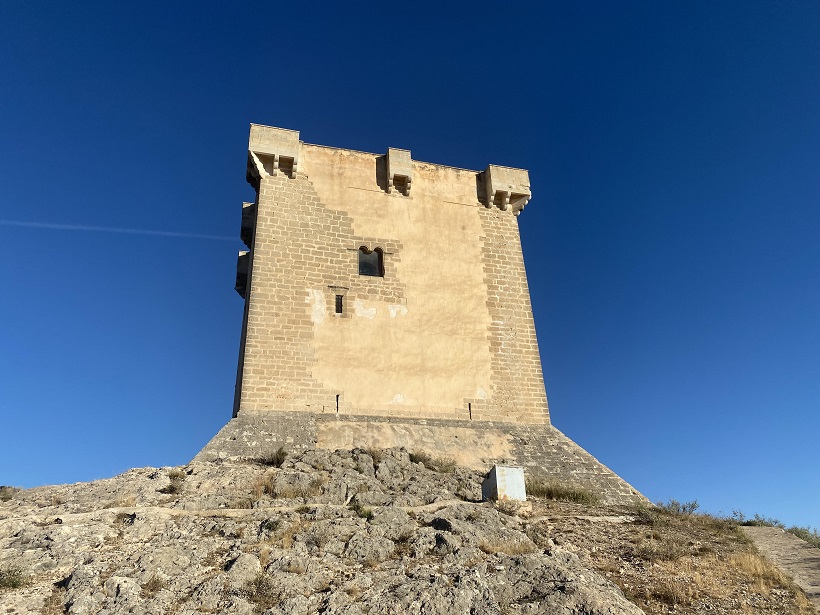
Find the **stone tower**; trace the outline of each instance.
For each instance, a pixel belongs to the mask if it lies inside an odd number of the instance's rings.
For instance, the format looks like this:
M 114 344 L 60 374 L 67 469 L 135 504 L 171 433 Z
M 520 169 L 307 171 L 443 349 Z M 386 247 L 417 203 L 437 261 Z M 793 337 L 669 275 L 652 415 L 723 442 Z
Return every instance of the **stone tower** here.
M 462 464 L 484 469 L 496 461 L 518 462 L 533 471 L 592 487 L 613 502 L 641 497 L 633 489 L 549 424 L 549 415 L 518 229 L 518 217 L 532 196 L 527 170 L 491 165 L 481 172 L 415 161 L 408 150 L 390 148 L 382 155 L 302 143 L 297 131 L 251 125 L 246 178 L 256 191 L 254 203 L 243 203 L 241 237 L 249 249 L 238 256 L 236 289 L 245 301 L 233 418 L 197 457 L 205 459 L 220 455 L 261 456 L 279 448 L 397 446 L 453 457 Z

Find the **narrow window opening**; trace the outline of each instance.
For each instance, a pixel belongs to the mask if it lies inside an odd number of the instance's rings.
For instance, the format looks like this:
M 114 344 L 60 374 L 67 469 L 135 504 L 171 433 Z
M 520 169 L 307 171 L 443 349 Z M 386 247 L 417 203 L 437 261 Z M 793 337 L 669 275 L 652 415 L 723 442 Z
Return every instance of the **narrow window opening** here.
M 471 403 L 468 403 L 468 405 L 469 419 L 472 420 L 472 412 Z
M 343 295 L 341 295 L 337 294 L 336 296 L 335 294 L 335 313 L 338 314 L 342 314 L 343 312 Z
M 383 257 L 382 249 L 368 250 L 364 245 L 358 249 L 358 261 L 359 275 L 382 277 L 384 276 Z
M 339 412 L 339 403 L 340 395 L 338 394 L 335 396 L 336 400 L 336 413 L 338 416 Z

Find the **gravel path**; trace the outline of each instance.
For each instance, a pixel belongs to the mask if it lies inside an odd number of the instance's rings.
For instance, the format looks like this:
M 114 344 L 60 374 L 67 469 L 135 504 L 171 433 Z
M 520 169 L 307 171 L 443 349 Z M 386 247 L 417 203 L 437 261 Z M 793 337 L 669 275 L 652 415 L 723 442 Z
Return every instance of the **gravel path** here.
M 814 547 L 793 535 L 775 527 L 744 527 L 742 528 L 753 541 L 761 553 L 787 574 L 793 578 L 795 583 L 803 589 L 814 606 L 820 613 L 820 549 Z

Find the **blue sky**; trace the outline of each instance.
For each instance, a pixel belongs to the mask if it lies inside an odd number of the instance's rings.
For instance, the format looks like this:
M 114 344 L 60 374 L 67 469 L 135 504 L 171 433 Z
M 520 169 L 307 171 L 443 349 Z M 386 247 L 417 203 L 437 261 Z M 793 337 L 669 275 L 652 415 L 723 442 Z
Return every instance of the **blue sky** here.
M 820 6 L 813 2 L 595 2 L 366 4 L 362 3 L 54 3 L 0 2 L 0 413 L 0 483 L 27 486 L 102 478 L 136 466 L 185 464 L 230 417 L 243 303 L 232 289 L 242 201 L 253 197 L 243 175 L 250 122 L 300 129 L 303 141 L 382 153 L 388 146 L 411 149 L 415 159 L 479 170 L 489 163 L 528 168 L 535 197 L 519 219 L 553 423 L 653 500 L 698 500 L 707 511 L 773 515 L 790 524 L 820 526 L 818 442 L 820 393 Z

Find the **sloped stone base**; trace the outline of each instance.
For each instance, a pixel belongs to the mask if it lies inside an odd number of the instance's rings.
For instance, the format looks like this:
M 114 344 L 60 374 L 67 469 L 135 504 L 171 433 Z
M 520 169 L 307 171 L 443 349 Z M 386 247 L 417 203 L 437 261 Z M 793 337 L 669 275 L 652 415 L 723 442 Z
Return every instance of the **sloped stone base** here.
M 282 447 L 287 451 L 321 448 L 330 450 L 374 447 L 381 448 L 404 447 L 411 451 L 423 451 L 435 456 L 453 457 L 460 465 L 486 471 L 495 463 L 522 465 L 529 474 L 575 485 L 595 492 L 608 504 L 634 504 L 647 502 L 644 496 L 562 433 L 550 425 L 528 425 L 471 421 L 328 415 L 296 412 L 243 413 L 229 421 L 195 457 L 196 462 L 228 457 L 262 458 Z

